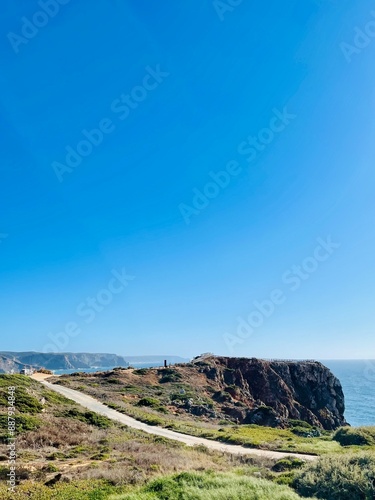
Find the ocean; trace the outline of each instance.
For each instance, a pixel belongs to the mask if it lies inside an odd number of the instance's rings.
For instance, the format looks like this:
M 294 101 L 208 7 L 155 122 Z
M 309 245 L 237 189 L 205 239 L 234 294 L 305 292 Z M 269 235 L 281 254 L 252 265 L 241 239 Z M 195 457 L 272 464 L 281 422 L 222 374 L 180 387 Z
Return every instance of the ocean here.
M 346 405 L 345 417 L 348 423 L 353 426 L 375 425 L 375 360 L 323 360 L 322 363 L 329 368 L 340 381 L 343 387 L 345 398 L 345 407 Z
M 346 419 L 351 426 L 375 425 L 375 360 L 322 360 L 321 362 L 330 369 L 342 384 L 345 397 L 345 404 L 346 408 L 345 415 Z M 79 371 L 92 372 L 110 370 L 114 367 L 106 367 L 104 368 L 93 368 L 82 370 L 57 370 L 53 373 L 57 375 L 71 373 Z M 161 365 L 153 363 L 136 363 L 135 368 L 146 368 Z
M 56 375 L 70 374 L 80 372 L 92 373 L 97 372 L 102 372 L 112 370 L 116 366 L 110 366 L 106 367 L 95 367 L 80 369 L 67 369 L 53 370 L 53 373 Z M 153 362 L 146 363 L 139 362 L 135 363 L 132 363 L 132 367 L 137 369 L 144 368 L 159 367 L 163 366 L 159 363 Z

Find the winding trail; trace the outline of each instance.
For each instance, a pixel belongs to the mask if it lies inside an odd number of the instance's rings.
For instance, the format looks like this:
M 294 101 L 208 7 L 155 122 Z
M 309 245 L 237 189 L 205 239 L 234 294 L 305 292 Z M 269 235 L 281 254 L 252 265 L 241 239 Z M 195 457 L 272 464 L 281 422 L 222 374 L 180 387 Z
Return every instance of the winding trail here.
M 71 400 L 90 410 L 135 429 L 151 434 L 161 436 L 165 438 L 181 442 L 189 446 L 202 445 L 212 450 L 238 455 L 253 455 L 275 459 L 279 459 L 288 456 L 292 456 L 300 458 L 307 461 L 317 460 L 317 456 L 302 454 L 263 450 L 228 444 L 204 438 L 184 434 L 167 429 L 146 424 L 110 408 L 90 396 L 80 392 L 63 386 L 52 384 L 46 381 L 38 378 L 39 381 L 50 389 L 57 392 Z

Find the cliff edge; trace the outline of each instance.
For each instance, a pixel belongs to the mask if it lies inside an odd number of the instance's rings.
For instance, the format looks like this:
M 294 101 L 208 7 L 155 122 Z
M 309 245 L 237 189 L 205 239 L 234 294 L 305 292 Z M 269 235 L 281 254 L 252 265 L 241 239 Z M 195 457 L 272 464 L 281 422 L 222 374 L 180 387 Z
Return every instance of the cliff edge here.
M 206 377 L 209 384 L 213 386 L 216 390 L 212 397 L 220 406 L 220 411 L 224 413 L 235 417 L 239 423 L 250 423 L 282 427 L 287 426 L 288 420 L 292 419 L 301 420 L 319 428 L 331 430 L 343 425 L 348 425 L 344 417 L 345 404 L 343 390 L 340 382 L 327 367 L 316 361 L 271 361 L 252 358 L 236 358 L 213 356 L 201 359 L 197 357 L 190 366 Z

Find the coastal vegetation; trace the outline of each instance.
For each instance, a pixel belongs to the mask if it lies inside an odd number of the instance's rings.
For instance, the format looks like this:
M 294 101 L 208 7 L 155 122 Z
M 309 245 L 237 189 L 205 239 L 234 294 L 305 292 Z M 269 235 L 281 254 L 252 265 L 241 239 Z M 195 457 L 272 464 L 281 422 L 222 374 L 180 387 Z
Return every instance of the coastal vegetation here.
M 218 403 L 214 392 L 216 388 L 213 384 L 207 385 L 206 377 L 194 377 L 194 383 L 190 383 L 184 366 L 166 369 L 166 376 L 163 369 L 118 370 L 109 372 L 67 375 L 52 379 L 57 383 L 83 392 L 96 398 L 111 408 L 150 425 L 164 427 L 182 433 L 229 443 L 267 450 L 301 453 L 316 455 L 355 452 L 375 449 L 368 430 L 355 430 L 349 427 L 343 427 L 336 431 L 328 431 L 297 419 L 288 419 L 287 425 L 283 428 L 252 424 L 239 424 L 234 422 L 235 418 L 230 415 L 223 419 L 219 409 L 222 399 Z M 236 386 L 226 386 L 222 392 L 235 409 L 243 407 L 236 394 Z M 344 441 L 339 438 L 353 433 L 365 435 L 367 440 L 358 438 Z M 167 376 L 172 376 L 173 381 L 158 383 Z M 257 408 L 265 414 L 271 409 L 265 406 Z
M 173 379 L 146 390 L 148 371 L 135 374 L 140 383 L 125 384 L 121 374 L 132 370 L 118 370 L 99 374 L 77 374 L 56 379 L 60 384 L 67 385 L 94 396 L 109 406 L 138 419 L 185 433 L 266 450 L 279 450 L 322 455 L 315 461 L 310 463 L 290 455 L 280 460 L 253 456 L 235 456 L 209 450 L 203 446 L 188 447 L 180 443 L 132 429 L 86 409 L 28 377 L 20 375 L 0 375 L 0 498 L 7 500 L 33 499 L 38 500 L 98 500 L 105 499 L 152 500 L 157 499 L 180 500 L 269 499 L 292 500 L 303 498 L 334 500 L 365 500 L 374 498 L 375 445 L 373 441 L 375 428 L 370 427 L 358 428 L 342 427 L 335 431 L 319 429 L 304 421 L 291 419 L 286 429 L 252 424 L 238 425 L 227 419 L 221 420 L 175 411 L 174 402 L 184 404 L 185 399 L 202 398 L 202 390 L 167 372 Z M 15 493 L 7 491 L 6 480 L 8 471 L 7 390 L 9 386 L 15 387 L 17 462 L 17 484 Z M 209 407 L 211 402 L 208 398 L 198 400 Z

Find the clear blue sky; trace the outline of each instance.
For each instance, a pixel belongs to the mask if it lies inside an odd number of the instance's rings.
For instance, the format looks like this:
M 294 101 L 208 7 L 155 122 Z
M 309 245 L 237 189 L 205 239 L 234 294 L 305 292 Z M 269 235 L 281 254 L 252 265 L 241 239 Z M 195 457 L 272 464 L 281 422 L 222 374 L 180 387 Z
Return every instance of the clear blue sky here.
M 67 1 L 52 18 L 35 15 L 43 2 L 6 0 L 1 5 L 0 40 L 2 67 L 0 82 L 1 107 L 0 288 L 2 350 L 44 350 L 54 337 L 66 351 L 102 351 L 128 355 L 168 353 L 191 357 L 204 351 L 243 356 L 302 358 L 368 358 L 375 353 L 374 300 L 375 69 L 375 38 L 355 41 L 361 48 L 344 54 L 342 42 L 353 44 L 356 27 L 362 28 L 375 18 L 373 1 L 337 0 L 244 1 L 226 10 L 210 0 L 184 2 L 133 0 Z M 254 301 L 263 302 L 277 288 L 285 298 L 251 335 L 230 347 L 224 338 L 236 337 L 240 318 L 245 319 L 254 309 Z M 289 270 L 314 254 L 318 238 L 328 238 L 341 245 L 293 292 Z M 82 131 L 96 129 L 100 124 L 107 129 L 100 144 L 75 167 L 57 176 L 55 162 L 66 165 L 66 146 L 75 149 L 84 138 Z M 203 191 L 212 180 L 209 173 L 223 171 L 231 161 L 238 173 L 201 210 L 193 207 L 194 188 Z M 246 140 L 259 134 L 269 143 L 250 150 Z M 121 273 L 124 267 L 129 278 L 126 287 L 114 281 L 113 270 Z M 272 118 L 285 109 L 293 117 L 286 126 Z M 279 128 L 273 137 L 262 129 L 272 124 Z M 89 306 L 87 300 L 99 296 L 104 305 Z M 36 29 L 27 24 L 23 16 L 45 26 Z M 119 100 L 133 96 L 128 108 Z M 186 218 L 186 206 L 194 209 Z M 118 293 L 108 292 L 108 285 Z

